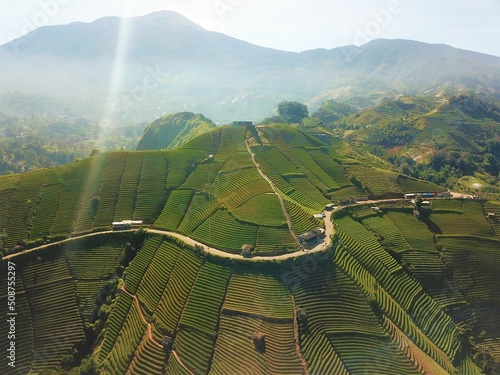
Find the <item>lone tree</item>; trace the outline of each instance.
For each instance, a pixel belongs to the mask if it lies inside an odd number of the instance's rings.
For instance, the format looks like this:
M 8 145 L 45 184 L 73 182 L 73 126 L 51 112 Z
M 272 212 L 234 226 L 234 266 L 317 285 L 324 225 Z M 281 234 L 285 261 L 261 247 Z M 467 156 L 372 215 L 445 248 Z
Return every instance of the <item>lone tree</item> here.
M 282 117 L 289 123 L 299 123 L 300 121 L 308 116 L 308 110 L 307 106 L 301 103 L 296 102 L 292 101 L 284 101 L 278 104 L 278 114 Z

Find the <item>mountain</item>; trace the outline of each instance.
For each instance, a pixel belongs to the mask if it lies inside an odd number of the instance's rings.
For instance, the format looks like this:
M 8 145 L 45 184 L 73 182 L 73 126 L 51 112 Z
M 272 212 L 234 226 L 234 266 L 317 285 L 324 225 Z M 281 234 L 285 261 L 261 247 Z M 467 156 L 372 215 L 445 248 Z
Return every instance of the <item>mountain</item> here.
M 164 116 L 156 120 L 146 128 L 137 146 L 137 150 L 158 150 L 178 147 L 197 136 L 210 130 L 216 127 L 214 123 L 200 114 L 196 114 L 188 112 L 183 112 L 170 115 Z
M 204 113 L 211 118 L 226 122 L 239 119 L 257 119 L 267 117 L 273 113 L 275 104 L 283 100 L 299 100 L 317 108 L 328 99 L 351 99 L 357 97 L 366 97 L 364 104 L 369 105 L 383 97 L 401 94 L 415 94 L 446 85 L 453 94 L 465 88 L 498 96 L 500 92 L 500 58 L 444 46 L 401 40 L 375 40 L 360 47 L 349 46 L 328 50 L 320 49 L 296 53 L 275 50 L 261 47 L 218 33 L 205 30 L 181 15 L 170 11 L 162 11 L 139 17 L 127 18 L 107 17 L 91 23 L 74 23 L 62 26 L 42 27 L 19 39 L 0 46 L 0 67 L 4 73 L 0 79 L 0 93 L 21 92 L 63 98 L 73 112 L 125 121 L 150 120 L 168 113 L 187 111 Z
M 500 206 L 495 202 L 461 199 L 432 199 L 430 206 L 403 200 L 403 193 L 447 194 L 444 188 L 379 167 L 376 158 L 361 160 L 350 155 L 357 150 L 339 139 L 330 147 L 292 125 L 252 126 L 218 126 L 170 150 L 102 152 L 61 167 L 0 177 L 1 285 L 16 282 L 15 306 L 6 288 L 0 294 L 0 303 L 15 311 L 17 319 L 5 318 L 0 323 L 1 332 L 15 332 L 15 344 L 10 343 L 7 334 L 0 336 L 0 345 L 8 349 L 8 360 L 0 363 L 1 374 L 36 373 L 58 373 L 157 374 L 161 373 L 224 374 L 252 373 L 317 374 L 464 374 L 496 373 L 499 363 L 498 286 L 500 233 Z M 136 224 L 113 222 L 132 219 L 143 223 L 142 230 L 121 230 Z M 318 216 L 331 202 L 341 205 Z

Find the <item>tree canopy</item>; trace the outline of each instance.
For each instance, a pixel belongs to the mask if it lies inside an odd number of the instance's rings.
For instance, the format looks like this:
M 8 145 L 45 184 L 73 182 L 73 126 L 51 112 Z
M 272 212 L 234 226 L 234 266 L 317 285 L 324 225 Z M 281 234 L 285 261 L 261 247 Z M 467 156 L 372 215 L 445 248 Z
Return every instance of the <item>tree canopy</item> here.
M 307 106 L 301 103 L 293 101 L 283 101 L 278 104 L 278 114 L 282 117 L 289 123 L 299 123 L 303 119 L 308 116 L 308 110 Z

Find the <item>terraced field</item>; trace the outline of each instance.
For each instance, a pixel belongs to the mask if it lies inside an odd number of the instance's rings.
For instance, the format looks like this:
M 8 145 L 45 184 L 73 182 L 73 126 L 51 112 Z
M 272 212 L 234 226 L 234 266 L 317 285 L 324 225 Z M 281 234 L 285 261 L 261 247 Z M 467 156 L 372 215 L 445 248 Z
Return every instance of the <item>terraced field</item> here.
M 139 234 L 112 232 L 82 239 L 75 239 L 17 255 L 18 362 L 24 373 L 38 373 L 58 366 L 68 353 L 79 353 L 87 344 L 103 374 L 240 374 L 366 374 L 480 374 L 477 352 L 486 348 L 492 359 L 500 358 L 498 311 L 499 242 L 492 217 L 485 217 L 497 207 L 473 200 L 433 200 L 428 215 L 412 217 L 412 207 L 401 203 L 381 204 L 382 213 L 377 214 L 367 206 L 350 207 L 334 212 L 335 237 L 328 252 L 299 252 L 286 259 L 227 259 L 195 249 L 172 237 Z M 61 168 L 0 178 L 0 227 L 3 254 L 22 250 L 16 244 L 23 246 L 110 228 L 111 220 L 140 219 L 159 228 L 176 231 L 229 253 L 240 254 L 242 244 L 252 244 L 256 255 L 270 256 L 298 250 L 285 218 L 287 213 L 296 235 L 324 225 L 311 215 L 322 211 L 327 202 L 360 193 L 343 171 L 353 174 L 371 194 L 390 195 L 429 187 L 425 183 L 362 165 L 290 126 L 248 128 L 219 127 L 175 150 L 103 153 Z M 0 292 L 0 305 L 7 306 L 6 288 Z M 15 374 L 1 362 L 0 374 Z M 96 342 L 93 333 L 99 326 L 105 326 Z M 7 346 L 6 335 L 0 335 L 0 345 Z M 6 282 L 4 260 L 0 280 Z M 274 190 L 284 199 L 284 211 Z M 477 341 L 468 343 L 464 333 Z M 8 329 L 4 318 L 0 329 Z

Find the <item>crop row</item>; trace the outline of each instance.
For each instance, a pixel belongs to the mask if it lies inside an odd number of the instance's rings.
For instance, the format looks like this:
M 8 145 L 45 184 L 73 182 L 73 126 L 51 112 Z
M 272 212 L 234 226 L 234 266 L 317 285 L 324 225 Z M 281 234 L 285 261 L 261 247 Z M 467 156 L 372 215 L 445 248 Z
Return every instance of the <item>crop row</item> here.
M 128 152 L 125 167 L 124 168 L 117 201 L 115 209 L 114 221 L 119 221 L 132 219 L 135 207 L 135 202 L 137 198 L 137 193 L 139 185 L 142 166 L 143 156 L 143 152 Z
M 68 173 L 64 186 L 62 190 L 59 202 L 59 206 L 53 222 L 51 233 L 52 236 L 69 236 L 73 230 L 73 225 L 80 207 L 82 194 L 84 190 L 91 163 L 91 159 L 87 158 L 73 164 L 72 168 Z
M 165 240 L 158 248 L 144 273 L 138 288 L 137 293 L 141 302 L 144 306 L 144 313 L 148 318 L 156 308 L 158 304 L 179 256 L 182 250 L 176 245 Z
M 365 190 L 372 196 L 383 196 L 389 193 L 401 193 L 401 188 L 397 183 L 396 179 L 398 175 L 396 173 L 374 168 L 373 167 L 359 164 L 352 164 L 347 166 L 346 167 L 348 173 L 354 176 L 362 185 Z
M 179 149 L 164 151 L 163 154 L 168 161 L 168 172 L 166 180 L 166 188 L 169 190 L 175 189 L 181 186 L 186 180 L 190 174 L 194 171 L 197 164 L 206 157 L 206 152 L 200 150 L 196 150 L 184 148 L 179 148 Z
M 219 248 L 228 250 L 239 253 L 242 245 L 247 244 L 254 246 L 258 227 L 254 225 L 237 222 L 228 211 L 219 209 L 214 215 L 210 216 L 192 233 L 192 237 L 203 242 L 205 242 Z
M 30 239 L 35 239 L 42 238 L 45 236 L 50 236 L 52 225 L 60 203 L 60 198 L 69 168 L 65 167 L 63 168 L 56 168 L 50 169 L 47 173 L 45 181 L 40 193 L 40 202 L 36 209 L 36 214 L 33 221 L 33 226 L 30 235 Z
M 163 209 L 161 214 L 155 222 L 155 227 L 173 231 L 175 231 L 185 216 L 195 191 L 190 189 L 186 190 L 182 190 L 178 189 L 171 192 Z
M 322 222 L 320 220 L 316 219 L 310 214 L 305 211 L 301 206 L 287 199 L 284 202 L 292 222 L 293 228 L 296 234 L 299 235 L 308 231 L 316 228 L 322 226 Z
M 232 276 L 230 281 L 226 298 L 224 305 L 225 310 L 235 311 L 247 314 L 254 314 L 270 318 L 283 319 L 292 319 L 293 315 L 292 305 L 290 296 L 282 282 L 275 277 L 265 274 L 253 273 L 255 274 L 246 274 L 243 272 L 235 272 Z
M 146 331 L 146 325 L 141 319 L 136 303 L 133 302 L 125 318 L 111 350 L 102 363 L 104 369 L 110 373 L 115 374 L 126 374 L 135 353 L 136 349 L 143 338 Z
M 282 226 L 286 224 L 286 220 L 283 214 L 282 208 L 278 197 L 274 194 L 262 194 L 254 197 L 239 207 L 231 210 L 234 216 L 240 220 L 250 222 L 257 225 L 276 226 Z
M 352 186 L 352 182 L 345 176 L 345 173 L 340 164 L 334 161 L 330 156 L 323 152 L 318 149 L 314 149 L 310 150 L 306 150 L 309 154 L 316 162 L 328 175 L 332 179 L 336 182 L 339 187 L 347 187 Z
M 428 228 L 424 222 L 417 219 L 410 213 L 397 212 L 388 210 L 385 214 L 386 218 L 390 219 L 393 223 L 400 231 L 412 248 L 416 250 L 428 252 L 433 252 L 437 254 L 437 249 L 435 245 L 433 233 Z
M 145 335 L 137 348 L 127 373 L 132 374 L 162 374 L 163 369 L 166 359 L 166 355 L 162 348 L 148 339 L 147 335 Z
M 143 220 L 150 223 L 154 222 L 160 213 L 166 201 L 166 192 L 165 187 L 167 172 L 167 163 L 161 152 L 155 151 L 145 151 L 143 157 L 141 173 L 135 206 L 134 215 L 134 220 Z
M 275 227 L 259 226 L 257 233 L 257 237 L 255 250 L 257 254 L 269 253 L 269 254 L 278 252 L 283 253 L 290 251 L 297 251 L 297 244 L 286 226 L 278 228 Z
M 130 264 L 126 271 L 125 279 L 125 283 L 127 290 L 134 295 L 136 291 L 146 270 L 154 257 L 157 250 L 161 243 L 161 237 L 154 236 L 147 237 L 140 250 Z
M 75 222 L 74 232 L 77 233 L 89 232 L 92 228 L 95 215 L 98 207 L 99 199 L 99 191 L 110 153 L 103 153 L 102 154 L 94 155 L 90 160 L 89 172 L 81 198 L 81 206 Z
M 273 323 L 256 318 L 238 315 L 227 315 L 223 314 L 221 318 L 219 333 L 214 353 L 211 374 L 236 374 L 244 372 L 250 374 L 302 374 L 304 370 L 295 351 L 292 323 Z M 262 346 L 259 350 L 252 341 L 253 334 L 260 334 L 264 337 Z
M 164 290 L 159 303 L 154 312 L 152 320 L 155 321 L 155 334 L 157 335 L 161 332 L 175 332 L 183 310 L 201 266 L 201 261 L 190 251 L 183 251 L 179 256 L 173 270 L 169 276 L 168 282 Z
M 12 198 L 7 227 L 6 232 L 5 247 L 12 247 L 29 237 L 29 231 L 31 227 L 36 208 L 39 202 L 40 193 L 46 172 L 44 169 L 26 174 L 18 181 L 15 193 Z

